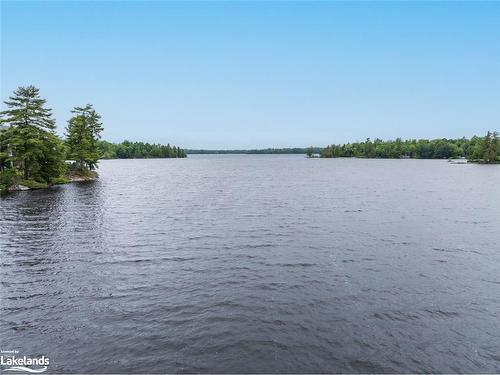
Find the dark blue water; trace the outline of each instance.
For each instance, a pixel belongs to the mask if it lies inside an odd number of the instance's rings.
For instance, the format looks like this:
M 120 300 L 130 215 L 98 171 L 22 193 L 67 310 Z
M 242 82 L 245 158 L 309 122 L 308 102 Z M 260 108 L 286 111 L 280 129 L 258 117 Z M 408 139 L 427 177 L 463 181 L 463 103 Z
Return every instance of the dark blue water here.
M 366 160 L 348 159 L 308 160 L 300 156 L 191 156 L 185 159 L 102 161 L 97 182 L 71 184 L 38 191 L 19 192 L 0 199 L 0 349 L 19 350 L 20 355 L 44 355 L 50 358 L 49 372 L 84 372 L 113 373 L 142 372 L 500 372 L 500 166 L 452 165 L 440 160 Z

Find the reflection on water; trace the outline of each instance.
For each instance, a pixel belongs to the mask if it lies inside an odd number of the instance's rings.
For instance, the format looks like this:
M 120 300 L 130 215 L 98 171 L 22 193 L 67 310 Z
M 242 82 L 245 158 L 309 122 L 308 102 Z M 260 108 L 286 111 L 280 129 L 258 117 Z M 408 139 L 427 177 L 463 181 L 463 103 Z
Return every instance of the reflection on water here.
M 407 160 L 310 160 L 297 156 L 192 156 L 184 160 L 144 160 L 102 161 L 99 181 L 61 186 L 45 190 L 14 193 L 0 200 L 0 272 L 1 284 L 0 349 L 18 349 L 22 355 L 48 355 L 52 372 L 496 372 L 500 369 L 500 193 L 500 166 L 450 165 L 443 161 Z

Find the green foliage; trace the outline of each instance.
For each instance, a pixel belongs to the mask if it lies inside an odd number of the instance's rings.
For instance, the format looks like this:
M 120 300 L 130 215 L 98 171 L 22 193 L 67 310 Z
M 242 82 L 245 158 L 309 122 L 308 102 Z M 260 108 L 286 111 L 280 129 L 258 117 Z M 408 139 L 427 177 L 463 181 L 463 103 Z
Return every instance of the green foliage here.
M 48 183 L 44 182 L 37 181 L 32 179 L 21 179 L 17 181 L 17 184 L 29 187 L 31 189 L 41 189 L 46 188 L 50 185 Z
M 98 147 L 98 140 L 103 129 L 100 116 L 93 108 L 91 104 L 88 104 L 84 107 L 76 107 L 71 111 L 74 115 L 69 121 L 66 129 L 67 135 L 67 139 L 66 144 L 68 148 L 68 158 L 75 160 L 81 166 L 90 170 L 94 170 L 100 157 L 100 153 Z
M 64 168 L 64 147 L 61 141 L 54 132 L 55 123 L 51 116 L 51 110 L 45 107 L 46 101 L 39 96 L 39 90 L 33 86 L 18 88 L 6 103 L 7 110 L 0 112 L 1 124 L 5 126 L 0 131 L 0 170 L 15 169 L 22 172 L 25 180 L 33 180 L 43 183 L 49 182 L 52 178 L 60 176 Z
M 187 156 L 185 151 L 179 147 L 167 145 L 143 143 L 144 142 L 131 142 L 126 140 L 117 144 L 104 141 L 98 141 L 98 148 L 103 159 L 110 159 L 149 158 L 184 158 Z
M 312 146 L 308 148 L 306 153 L 307 157 L 312 158 L 313 156 L 313 148 Z
M 63 175 L 65 171 L 65 158 L 66 150 L 63 142 L 55 134 L 49 133 L 41 146 L 42 156 L 38 161 L 39 169 L 40 167 L 39 173 L 41 180 L 50 183 L 52 179 L 57 178 Z
M 488 131 L 486 136 L 482 139 L 476 140 L 475 144 L 473 148 L 471 158 L 476 161 L 482 163 L 491 164 L 500 162 L 500 147 L 499 132 L 492 132 Z
M 500 152 L 498 137 L 498 132 L 489 133 L 485 138 L 474 137 L 469 140 L 465 138 L 458 139 L 412 140 L 402 140 L 398 138 L 395 140 L 383 141 L 379 139 L 372 141 L 368 138 L 365 142 L 358 142 L 339 145 L 332 145 L 328 146 L 322 150 L 320 155 L 324 158 L 341 157 L 376 158 L 406 158 L 439 159 L 465 157 L 471 159 L 480 159 L 486 162 L 492 163 L 498 160 Z
M 21 179 L 22 175 L 21 174 L 17 169 L 13 168 L 7 168 L 0 171 L 0 192 L 6 192 L 9 187 L 16 185 L 18 180 Z
M 62 177 L 57 177 L 52 179 L 51 182 L 51 184 L 56 185 L 61 184 L 65 184 L 71 181 L 69 179 L 65 177 L 61 176 Z
M 39 97 L 39 89 L 31 85 L 26 87 L 20 87 L 14 92 L 14 96 L 8 98 L 10 99 L 4 102 L 9 109 L 0 113 L 3 117 L 2 122 L 8 123 L 12 127 L 28 127 L 35 128 L 39 130 L 51 130 L 55 129 L 55 122 L 51 117 L 51 109 L 44 108 L 46 100 Z

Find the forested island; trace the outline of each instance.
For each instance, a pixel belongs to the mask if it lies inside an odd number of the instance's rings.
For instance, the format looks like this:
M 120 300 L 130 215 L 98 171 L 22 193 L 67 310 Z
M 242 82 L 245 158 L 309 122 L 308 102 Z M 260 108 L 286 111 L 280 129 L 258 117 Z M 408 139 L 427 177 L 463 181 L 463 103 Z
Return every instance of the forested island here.
M 114 144 L 100 140 L 103 127 L 100 116 L 90 104 L 80 107 L 75 107 L 71 112 L 72 116 L 67 122 L 64 139 L 57 135 L 55 121 L 52 116 L 52 110 L 46 107 L 46 100 L 40 97 L 39 89 L 33 86 L 18 87 L 5 103 L 7 109 L 0 112 L 0 193 L 9 190 L 22 190 L 47 187 L 56 184 L 61 184 L 73 181 L 91 180 L 97 177 L 96 169 L 98 160 L 102 158 L 142 158 L 147 157 L 170 158 L 186 157 L 186 153 L 177 146 L 152 145 L 140 142 L 133 143 L 126 141 L 120 144 Z
M 23 190 L 31 188 L 42 188 L 54 184 L 66 183 L 78 179 L 92 179 L 96 177 L 95 169 L 99 156 L 97 149 L 97 142 L 103 129 L 100 116 L 90 104 L 83 107 L 76 107 L 71 111 L 72 115 L 66 128 L 66 140 L 61 139 L 55 132 L 56 124 L 52 116 L 52 110 L 46 107 L 46 100 L 40 97 L 39 89 L 33 86 L 18 88 L 10 98 L 5 103 L 7 110 L 0 112 L 0 190 Z M 74 161 L 70 164 L 66 163 L 67 156 Z
M 463 138 L 457 139 L 437 139 L 431 140 L 421 139 L 403 140 L 399 138 L 395 140 L 384 141 L 380 139 L 376 139 L 372 141 L 368 138 L 363 142 L 357 142 L 338 145 L 331 145 L 321 150 L 320 157 L 325 158 L 347 157 L 370 158 L 408 158 L 431 159 L 442 159 L 462 157 L 467 158 L 469 161 L 481 163 L 500 163 L 500 144 L 498 132 L 488 132 L 485 137 L 481 137 L 475 136 L 470 139 Z

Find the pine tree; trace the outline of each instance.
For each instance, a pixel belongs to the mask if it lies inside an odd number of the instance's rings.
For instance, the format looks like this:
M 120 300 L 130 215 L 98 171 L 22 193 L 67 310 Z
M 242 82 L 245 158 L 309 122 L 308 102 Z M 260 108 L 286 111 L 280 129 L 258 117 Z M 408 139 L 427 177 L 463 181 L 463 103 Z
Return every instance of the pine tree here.
M 98 140 L 103 129 L 101 121 L 101 116 L 96 112 L 91 104 L 88 104 L 84 107 L 76 107 L 71 111 L 74 115 L 69 121 L 66 129 L 68 152 L 69 157 L 75 160 L 79 169 L 91 170 L 95 169 L 100 155 L 98 147 Z
M 35 179 L 48 181 L 53 177 L 58 177 L 56 170 L 60 170 L 64 162 L 62 155 L 58 156 L 54 149 L 61 149 L 60 141 L 54 132 L 55 122 L 52 118 L 51 109 L 45 108 L 46 100 L 41 98 L 39 94 L 39 89 L 31 85 L 26 87 L 19 87 L 5 103 L 8 109 L 0 113 L 2 124 L 8 125 L 8 129 L 3 130 L 2 143 L 8 145 L 9 151 L 7 161 L 23 172 L 25 179 Z M 58 166 L 47 173 L 42 171 L 49 158 Z M 49 154 L 55 154 L 48 158 Z
M 488 131 L 485 137 L 476 139 L 474 149 L 472 153 L 472 158 L 481 160 L 485 163 L 495 163 L 500 153 L 500 144 L 498 136 L 498 132 L 492 132 Z
M 490 147 L 491 138 L 491 134 L 489 130 L 486 135 L 482 140 L 481 144 L 480 145 L 480 158 L 484 160 L 486 162 L 488 162 L 488 155 Z
M 498 154 L 500 153 L 499 144 L 500 146 L 499 137 L 499 133 L 497 132 L 488 132 L 489 137 L 489 141 L 486 149 L 484 158 L 486 162 L 491 163 L 495 163 L 497 160 Z
M 51 130 L 55 129 L 55 122 L 51 117 L 51 109 L 45 108 L 46 100 L 39 97 L 39 89 L 31 85 L 26 87 L 20 87 L 14 92 L 14 96 L 8 98 L 10 100 L 3 102 L 11 109 L 1 112 L 3 118 L 2 122 L 8 123 L 12 127 L 32 127 L 41 130 Z

